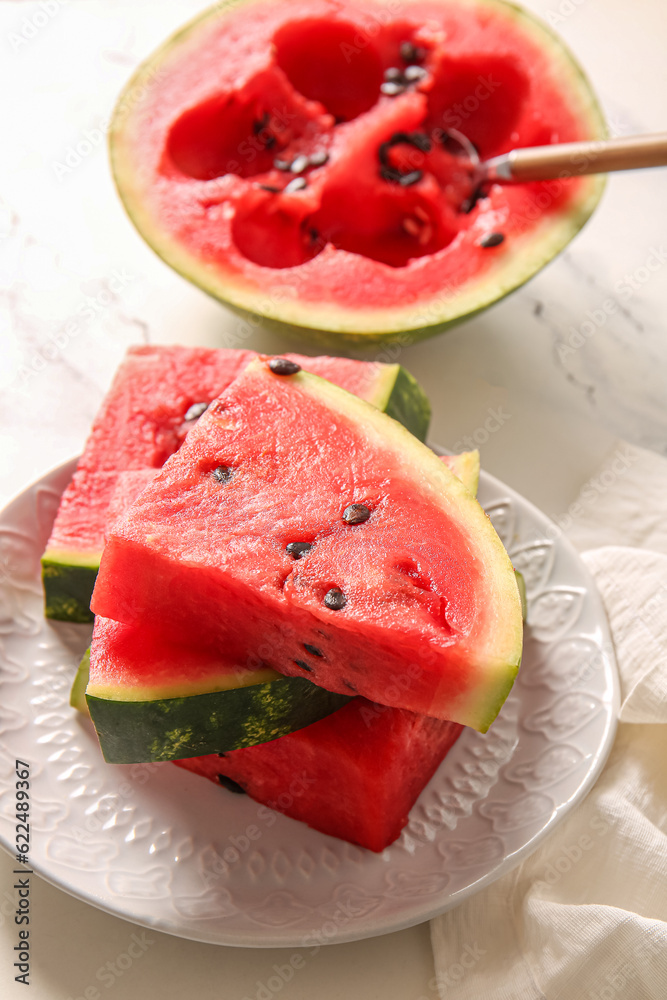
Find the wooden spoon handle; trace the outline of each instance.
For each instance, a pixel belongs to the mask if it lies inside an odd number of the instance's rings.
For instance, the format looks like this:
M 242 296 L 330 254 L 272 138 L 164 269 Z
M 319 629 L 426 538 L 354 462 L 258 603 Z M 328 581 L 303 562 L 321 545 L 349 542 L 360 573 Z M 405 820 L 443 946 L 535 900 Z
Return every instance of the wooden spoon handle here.
M 488 178 L 492 180 L 524 182 L 554 178 L 667 165 L 667 132 L 654 134 L 597 141 L 586 141 L 517 149 L 488 161 L 485 165 Z

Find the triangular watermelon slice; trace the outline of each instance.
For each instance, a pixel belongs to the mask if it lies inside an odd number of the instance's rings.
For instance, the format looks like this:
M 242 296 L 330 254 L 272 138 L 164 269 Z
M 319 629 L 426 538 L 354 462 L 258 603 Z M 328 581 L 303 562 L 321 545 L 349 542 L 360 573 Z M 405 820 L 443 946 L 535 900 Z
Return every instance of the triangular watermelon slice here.
M 521 602 L 513 569 L 501 542 L 480 505 L 443 462 L 394 420 L 338 387 L 283 360 L 256 359 L 209 408 L 180 449 L 110 532 L 91 606 L 96 614 L 129 624 L 148 624 L 185 645 L 206 643 L 242 663 L 267 665 L 287 675 L 305 676 L 324 688 L 487 730 L 505 700 L 519 666 L 522 644 Z
M 87 623 L 93 619 L 89 604 L 104 542 L 104 526 L 115 494 L 127 492 L 127 483 L 121 483 L 121 472 L 136 471 L 138 479 L 161 467 L 170 455 L 177 451 L 191 427 L 205 409 L 257 355 L 254 351 L 228 348 L 212 349 L 171 345 L 146 345 L 130 347 L 98 412 L 73 479 L 64 492 L 42 562 L 46 617 Z M 340 357 L 287 355 L 308 370 L 339 385 L 391 414 L 423 441 L 428 427 L 430 408 L 426 395 L 413 377 L 398 364 L 358 361 Z
M 347 696 L 332 693 L 307 681 L 307 676 L 287 677 L 263 666 L 241 666 L 218 653 L 179 645 L 148 628 L 125 625 L 97 616 L 91 646 L 80 664 L 73 705 L 85 709 L 86 701 L 106 761 L 114 763 L 129 763 L 183 758 L 263 743 L 308 725 L 336 710 L 348 700 Z M 136 470 L 119 474 L 119 483 L 109 508 L 110 525 L 129 508 L 147 482 L 158 474 L 157 470 Z M 472 493 L 476 493 L 479 474 L 479 453 L 475 451 L 442 458 Z

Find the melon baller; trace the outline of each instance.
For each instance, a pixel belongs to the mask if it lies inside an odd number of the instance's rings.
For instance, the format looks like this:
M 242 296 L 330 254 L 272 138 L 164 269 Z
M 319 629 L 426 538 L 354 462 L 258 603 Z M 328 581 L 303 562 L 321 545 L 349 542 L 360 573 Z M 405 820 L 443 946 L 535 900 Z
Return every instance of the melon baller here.
M 473 143 L 462 133 L 454 129 L 448 129 L 447 138 L 459 146 L 467 158 L 471 181 L 470 208 L 479 195 L 480 190 L 490 183 L 521 183 L 667 165 L 667 132 L 602 140 L 590 140 L 515 149 L 485 161 L 481 160 Z

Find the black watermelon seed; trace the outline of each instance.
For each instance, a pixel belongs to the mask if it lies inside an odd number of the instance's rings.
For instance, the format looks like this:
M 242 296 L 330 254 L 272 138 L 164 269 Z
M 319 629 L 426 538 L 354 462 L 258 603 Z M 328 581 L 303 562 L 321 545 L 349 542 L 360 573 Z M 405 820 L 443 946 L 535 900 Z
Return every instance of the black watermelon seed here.
M 318 167 L 326 164 L 329 158 L 329 154 L 324 151 L 319 151 L 314 153 L 309 156 L 309 162 L 311 166 Z
M 333 587 L 324 595 L 324 604 L 331 610 L 341 610 L 347 603 L 347 598 L 339 588 Z
M 259 187 L 262 190 L 272 193 L 281 193 L 281 189 L 278 187 L 272 185 L 260 184 Z
M 265 149 L 270 150 L 275 146 L 277 141 L 275 135 L 268 135 L 264 141 Z
M 401 42 L 400 49 L 399 48 L 401 59 L 405 62 L 411 64 L 419 63 L 423 61 L 426 54 L 425 50 L 408 41 Z
M 309 165 L 309 157 L 303 154 L 299 154 L 292 162 L 290 166 L 291 172 L 299 174 L 306 170 Z
M 217 755 L 218 757 L 223 758 L 227 757 L 227 753 L 223 752 L 219 752 Z
M 288 183 L 284 189 L 284 192 L 291 193 L 296 192 L 302 190 L 307 187 L 307 180 L 303 177 L 296 177 Z
M 304 649 L 309 653 L 314 656 L 322 658 L 325 655 L 318 648 L 310 644 L 304 642 Z
M 399 81 L 389 80 L 391 81 L 386 81 L 381 84 L 380 89 L 381 93 L 387 96 L 397 96 L 401 94 L 405 91 L 405 86 Z
M 273 162 L 274 168 L 281 171 L 289 171 L 291 167 L 291 161 L 284 160 L 279 158 L 275 158 Z
M 305 542 L 294 542 L 288 544 L 286 547 L 286 552 L 291 555 L 296 559 L 299 559 L 310 551 L 312 544 Z
M 299 667 L 304 670 L 308 672 L 312 672 L 312 668 L 308 664 L 303 661 L 299 659 L 296 659 L 292 661 Z
M 365 504 L 355 503 L 347 506 L 343 512 L 342 519 L 348 524 L 353 525 L 360 524 L 368 520 L 372 512 Z
M 232 477 L 232 469 L 224 466 L 219 466 L 212 470 L 211 477 L 219 483 L 225 483 Z
M 380 176 L 385 180 L 395 183 L 400 183 L 401 179 L 403 175 L 397 170 L 391 167 L 382 167 L 380 171 Z
M 429 136 L 421 132 L 414 132 L 409 134 L 409 141 L 419 149 L 425 152 L 430 152 L 432 145 Z
M 347 679 L 343 679 L 342 683 L 350 690 L 355 693 L 357 692 L 357 689 L 354 684 L 353 684 L 349 681 Z
M 478 245 L 483 248 L 493 248 L 503 243 L 505 239 L 505 234 L 498 232 L 492 232 L 479 239 Z
M 231 792 L 238 794 L 246 794 L 246 790 L 239 784 L 232 779 L 222 774 L 217 775 L 220 784 Z
M 269 124 L 270 120 L 270 116 L 268 111 L 262 115 L 261 119 L 254 121 L 252 126 L 253 134 L 258 135 Z
M 468 198 L 463 201 L 460 207 L 460 211 L 465 214 L 469 214 L 476 206 L 478 201 L 485 196 L 484 192 L 481 187 L 477 187 Z
M 185 422 L 197 420 L 208 408 L 208 403 L 204 402 L 200 402 L 191 405 L 187 411 L 184 418 Z
M 301 371 L 300 365 L 286 358 L 277 357 L 271 359 L 268 363 L 271 370 L 274 374 L 281 375 L 292 375 Z
M 423 172 L 420 170 L 415 170 L 403 175 L 402 175 L 399 182 L 401 186 L 411 186 L 419 182 L 423 177 Z

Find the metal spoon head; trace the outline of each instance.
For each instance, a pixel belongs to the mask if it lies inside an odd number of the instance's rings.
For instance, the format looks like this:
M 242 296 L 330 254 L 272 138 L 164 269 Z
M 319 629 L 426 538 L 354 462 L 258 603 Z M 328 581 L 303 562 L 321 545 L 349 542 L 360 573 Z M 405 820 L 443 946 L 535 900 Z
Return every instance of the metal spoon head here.
M 444 133 L 443 144 L 453 145 L 459 152 L 452 151 L 453 155 L 456 155 L 462 166 L 470 175 L 470 194 L 461 202 L 460 210 L 466 214 L 472 210 L 480 197 L 480 187 L 484 180 L 484 168 L 476 148 L 465 134 L 456 129 L 449 129 Z

